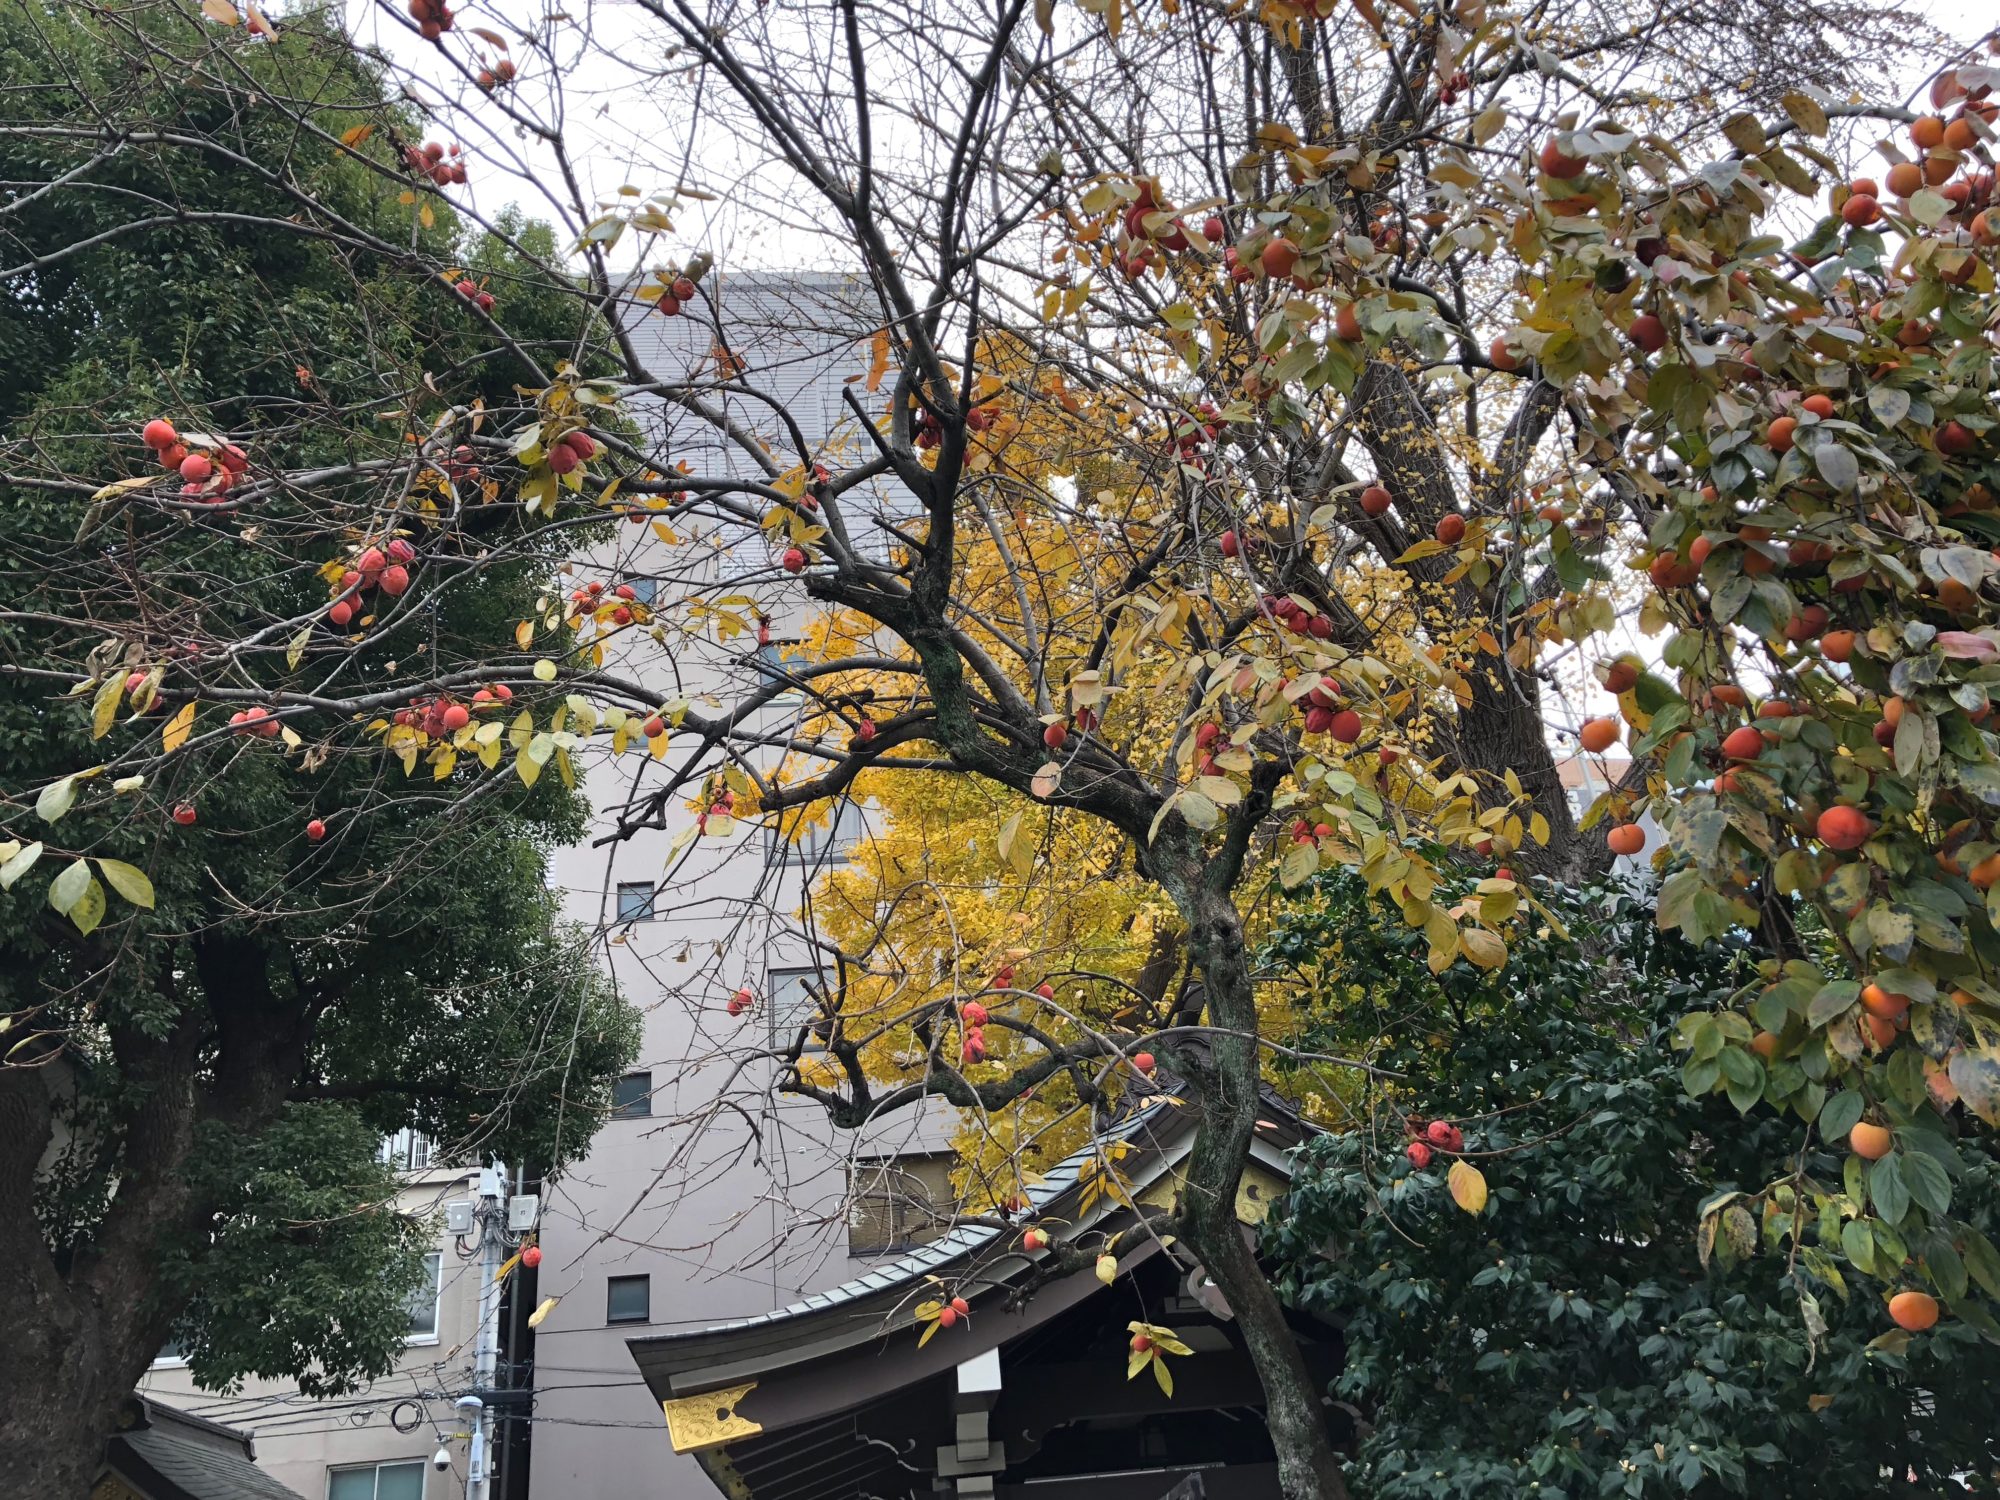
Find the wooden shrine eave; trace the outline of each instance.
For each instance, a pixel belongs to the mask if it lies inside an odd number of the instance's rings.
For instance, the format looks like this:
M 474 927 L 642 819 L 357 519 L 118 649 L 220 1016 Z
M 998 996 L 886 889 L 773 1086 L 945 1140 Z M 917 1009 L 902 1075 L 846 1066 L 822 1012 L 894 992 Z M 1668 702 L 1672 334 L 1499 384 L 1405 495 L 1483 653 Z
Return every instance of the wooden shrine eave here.
M 635 1362 L 664 1411 L 676 1451 L 702 1453 L 750 1438 L 810 1429 L 893 1399 L 897 1391 L 928 1381 L 951 1379 L 953 1370 L 1032 1334 L 1104 1289 L 1087 1268 L 1058 1277 L 1019 1296 L 1049 1253 L 1020 1250 L 1020 1228 L 969 1224 L 874 1272 L 771 1313 L 703 1329 L 627 1341 Z M 1031 1210 L 1017 1222 L 1046 1221 L 1065 1239 L 1085 1230 L 1113 1232 L 1136 1221 L 1135 1208 L 1170 1208 L 1193 1133 L 1189 1109 L 1177 1101 L 1161 1098 L 1059 1164 L 1030 1189 Z M 1239 1218 L 1254 1225 L 1290 1178 L 1289 1151 L 1306 1133 L 1294 1116 L 1268 1101 L 1238 1197 Z M 973 1307 L 966 1325 L 940 1330 L 919 1350 L 918 1303 L 941 1296 L 964 1295 Z M 1118 1166 L 1130 1193 L 1086 1192 L 1095 1161 L 1113 1140 L 1131 1147 Z M 1122 1273 L 1162 1255 L 1160 1243 L 1146 1237 L 1120 1256 Z M 738 1491 L 717 1469 L 710 1470 L 725 1494 Z

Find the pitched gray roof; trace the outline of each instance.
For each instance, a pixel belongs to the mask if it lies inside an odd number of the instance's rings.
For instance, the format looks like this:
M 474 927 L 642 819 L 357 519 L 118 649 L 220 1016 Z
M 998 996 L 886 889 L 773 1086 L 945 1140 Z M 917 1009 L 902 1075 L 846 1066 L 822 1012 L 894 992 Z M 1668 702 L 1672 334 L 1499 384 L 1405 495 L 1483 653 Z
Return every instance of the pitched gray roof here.
M 943 1267 L 1001 1239 L 1020 1233 L 1018 1228 L 999 1229 L 984 1223 L 961 1226 L 904 1256 L 834 1288 L 761 1314 L 630 1342 L 662 1345 L 782 1322 L 858 1300 L 891 1287 L 906 1286 Z M 1112 1126 L 1060 1162 L 1027 1188 L 1028 1210 L 1016 1216 L 1020 1226 L 1032 1223 L 1058 1200 L 1075 1188 L 1084 1169 L 1108 1143 L 1154 1133 L 1154 1127 L 1166 1126 L 1171 1134 L 1186 1115 L 1183 1106 L 1164 1098 Z
M 141 1423 L 114 1435 L 107 1448 L 107 1466 L 154 1500 L 303 1500 L 298 1494 L 254 1465 L 251 1439 L 240 1431 L 174 1410 L 161 1403 L 140 1398 L 143 1414 Z

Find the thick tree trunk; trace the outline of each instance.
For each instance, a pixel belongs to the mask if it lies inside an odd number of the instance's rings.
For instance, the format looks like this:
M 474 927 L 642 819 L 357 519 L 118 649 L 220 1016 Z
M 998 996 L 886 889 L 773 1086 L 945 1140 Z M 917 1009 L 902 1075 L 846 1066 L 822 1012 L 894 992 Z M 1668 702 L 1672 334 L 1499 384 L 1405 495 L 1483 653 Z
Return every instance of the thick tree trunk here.
M 34 1171 L 53 1134 L 48 1085 L 40 1067 L 0 1068 L 0 1260 L 9 1270 L 0 1280 L 0 1326 L 5 1328 L 5 1350 L 0 1356 L 0 1475 L 6 1475 L 6 1494 L 58 1500 L 83 1500 L 98 1475 L 105 1439 L 152 1351 L 121 1357 L 107 1345 L 96 1292 L 79 1298 L 50 1257 L 34 1207 Z M 129 1307 L 141 1299 L 143 1289 L 107 1288 Z
M 200 1232 L 217 1205 L 188 1178 L 199 1122 L 204 1116 L 255 1131 L 275 1118 L 300 1070 L 312 1017 L 304 1005 L 280 1006 L 270 989 L 270 952 L 252 940 L 207 936 L 191 946 L 207 1005 L 185 1008 L 164 1035 L 132 1025 L 112 1025 L 107 1040 L 119 1083 L 117 1153 L 109 1206 L 91 1233 L 57 1259 L 36 1212 L 38 1167 L 57 1134 L 52 1089 L 64 1083 L 63 1060 L 51 1055 L 38 1066 L 0 1066 L 0 1263 L 8 1270 L 0 1282 L 0 1475 L 11 1481 L 0 1494 L 50 1500 L 83 1500 L 96 1478 L 106 1441 L 123 1404 L 166 1341 L 181 1310 L 158 1296 L 158 1268 L 167 1249 Z
M 1236 1198 L 1258 1117 L 1261 1082 L 1257 1017 L 1241 918 L 1227 896 L 1207 887 L 1198 862 L 1184 861 L 1158 875 L 1189 924 L 1189 946 L 1205 980 L 1211 1039 L 1204 1057 L 1185 1068 L 1200 1113 L 1180 1205 L 1182 1238 L 1228 1301 L 1264 1392 L 1267 1424 L 1276 1450 L 1281 1488 L 1287 1500 L 1346 1500 L 1348 1492 L 1328 1433 L 1320 1386 L 1307 1368 L 1272 1285 L 1259 1264 L 1236 1214 Z

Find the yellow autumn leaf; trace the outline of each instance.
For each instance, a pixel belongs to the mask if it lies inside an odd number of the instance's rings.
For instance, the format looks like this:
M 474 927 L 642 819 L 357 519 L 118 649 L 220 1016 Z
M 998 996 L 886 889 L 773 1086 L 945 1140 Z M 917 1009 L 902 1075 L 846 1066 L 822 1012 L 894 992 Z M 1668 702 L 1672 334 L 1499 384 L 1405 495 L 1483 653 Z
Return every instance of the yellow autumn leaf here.
M 1488 1191 L 1485 1178 L 1478 1168 L 1463 1160 L 1455 1160 L 1447 1173 L 1447 1184 L 1453 1199 L 1462 1210 L 1475 1215 L 1484 1210 L 1488 1200 Z
M 202 15 L 209 19 L 225 25 L 234 26 L 241 23 L 241 17 L 230 0 L 203 0 L 200 8 Z
M 561 1299 L 555 1295 L 544 1299 L 530 1315 L 528 1321 L 528 1326 L 532 1328 L 538 1327 L 556 1307 Z
M 368 139 L 374 132 L 374 124 L 363 124 L 351 128 L 342 134 L 341 139 L 343 145 L 351 148 L 360 144 Z
M 130 477 L 109 483 L 94 491 L 90 498 L 93 503 L 98 502 L 146 487 L 154 483 L 159 476 L 149 474 Z
M 93 705 L 91 739 L 100 739 L 108 733 L 114 722 L 123 691 L 124 675 L 114 670 L 108 675 L 96 694 Z

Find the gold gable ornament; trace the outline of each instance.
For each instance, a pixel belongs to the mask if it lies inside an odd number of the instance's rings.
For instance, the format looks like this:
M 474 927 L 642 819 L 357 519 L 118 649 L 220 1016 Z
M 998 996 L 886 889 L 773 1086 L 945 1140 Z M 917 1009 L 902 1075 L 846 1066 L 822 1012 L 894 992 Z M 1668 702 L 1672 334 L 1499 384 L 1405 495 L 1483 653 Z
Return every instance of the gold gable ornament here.
M 735 1408 L 757 1386 L 755 1381 L 733 1387 L 663 1401 L 662 1406 L 675 1453 L 693 1452 L 761 1433 L 761 1425 L 737 1414 Z

